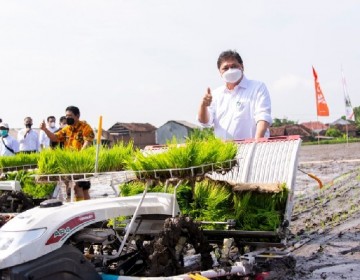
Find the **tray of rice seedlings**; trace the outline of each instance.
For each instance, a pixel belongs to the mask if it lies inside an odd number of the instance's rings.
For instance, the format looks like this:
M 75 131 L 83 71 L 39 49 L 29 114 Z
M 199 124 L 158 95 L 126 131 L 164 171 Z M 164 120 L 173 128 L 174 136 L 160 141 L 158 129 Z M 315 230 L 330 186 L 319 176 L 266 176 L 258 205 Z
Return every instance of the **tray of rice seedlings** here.
M 232 168 L 236 163 L 235 157 L 237 153 L 237 146 L 232 142 L 225 142 L 214 137 L 206 140 L 188 139 L 184 145 L 178 145 L 174 142 L 167 144 L 167 148 L 160 153 L 145 153 L 137 151 L 133 160 L 127 162 L 127 168 L 136 172 L 139 179 L 157 179 L 178 178 L 184 178 L 202 176 L 207 172 L 224 170 Z
M 53 193 L 56 186 L 56 183 L 52 183 L 40 184 L 35 181 L 34 175 L 36 171 L 20 170 L 18 171 L 13 171 L 8 173 L 6 179 L 9 180 L 15 180 L 19 181 L 22 188 L 22 192 L 34 199 L 42 199 L 51 197 L 52 193 Z
M 132 142 L 125 143 L 123 142 L 119 142 L 110 148 L 104 147 L 100 149 L 98 167 L 99 172 L 105 172 L 120 171 L 125 170 L 126 166 L 126 162 L 134 158 L 134 154 L 135 148 Z
M 76 151 L 57 148 L 52 150 L 53 149 L 48 149 L 41 152 L 38 163 L 38 170 L 37 175 L 46 175 L 61 174 L 61 176 L 54 176 L 50 177 L 42 176 L 37 176 L 37 180 L 40 182 L 52 181 L 57 181 L 62 180 L 66 181 L 71 179 L 69 175 L 79 173 L 89 173 L 94 171 L 95 151 L 93 147 L 80 151 Z M 79 175 L 79 179 L 84 177 Z
M 6 172 L 10 171 L 17 170 L 36 169 L 39 156 L 39 154 L 37 153 L 26 154 L 24 153 L 18 153 L 13 156 L 0 156 L 0 168 L 2 172 Z
M 176 190 L 176 195 L 182 215 L 187 215 L 197 221 L 202 221 L 204 229 L 220 230 L 225 229 L 227 220 L 235 220 L 236 224 L 234 228 L 238 230 L 255 231 L 274 231 L 279 228 L 283 220 L 286 206 L 286 202 L 288 191 L 285 185 L 281 185 L 281 189 L 277 192 L 260 192 L 254 189 L 239 191 L 234 191 L 232 186 L 224 182 L 213 181 L 209 179 L 205 179 L 200 181 L 184 181 Z M 120 196 L 129 196 L 141 193 L 145 190 L 145 183 L 139 180 L 120 185 Z M 174 184 L 167 184 L 157 181 L 154 185 L 149 187 L 148 192 L 163 192 L 174 193 Z
M 39 181 L 60 180 L 73 180 L 91 177 L 95 173 L 96 150 L 95 146 L 79 151 L 56 148 L 52 150 L 50 149 L 42 151 L 39 156 L 37 177 Z M 124 170 L 125 162 L 133 157 L 134 149 L 133 145 L 131 142 L 127 144 L 120 143 L 111 148 L 101 147 L 98 158 L 98 172 L 107 172 L 120 171 Z M 48 177 L 49 174 L 59 174 L 59 176 Z

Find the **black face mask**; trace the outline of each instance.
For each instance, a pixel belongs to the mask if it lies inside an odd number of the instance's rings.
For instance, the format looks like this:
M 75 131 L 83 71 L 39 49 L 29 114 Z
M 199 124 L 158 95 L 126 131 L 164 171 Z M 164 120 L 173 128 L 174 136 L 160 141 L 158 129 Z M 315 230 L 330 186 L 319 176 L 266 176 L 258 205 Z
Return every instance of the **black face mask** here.
M 32 124 L 25 124 L 26 129 L 27 128 L 31 128 L 32 126 Z
M 74 118 L 69 117 L 65 119 L 67 120 L 66 121 L 67 125 L 73 125 L 75 122 Z

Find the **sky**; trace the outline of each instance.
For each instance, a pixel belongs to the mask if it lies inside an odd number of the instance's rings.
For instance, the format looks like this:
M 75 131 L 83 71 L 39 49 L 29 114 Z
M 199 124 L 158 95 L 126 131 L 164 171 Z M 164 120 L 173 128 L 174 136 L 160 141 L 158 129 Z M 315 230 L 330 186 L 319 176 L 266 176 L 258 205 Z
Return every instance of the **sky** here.
M 108 129 L 117 122 L 149 123 L 158 127 L 171 120 L 182 120 L 197 124 L 196 116 L 198 108 L 207 87 L 214 89 L 223 84 L 216 65 L 217 58 L 222 51 L 230 49 L 238 51 L 244 62 L 246 78 L 263 81 L 271 94 L 273 118 L 285 118 L 299 122 L 316 121 L 331 122 L 345 115 L 345 108 L 341 72 L 342 68 L 346 80 L 348 93 L 353 107 L 360 106 L 360 0 L 316 0 L 289 1 L 285 0 L 257 0 L 251 1 L 229 0 L 101 0 L 63 0 L 59 1 L 37 0 L 0 0 L 0 87 L 1 101 L 0 117 L 13 128 L 23 127 L 23 119 L 27 116 L 32 116 L 36 128 L 48 115 L 63 116 L 68 105 L 79 106 L 82 118 L 96 128 L 102 115 L 102 129 Z M 317 117 L 312 66 L 316 69 L 322 90 L 330 110 L 330 117 Z

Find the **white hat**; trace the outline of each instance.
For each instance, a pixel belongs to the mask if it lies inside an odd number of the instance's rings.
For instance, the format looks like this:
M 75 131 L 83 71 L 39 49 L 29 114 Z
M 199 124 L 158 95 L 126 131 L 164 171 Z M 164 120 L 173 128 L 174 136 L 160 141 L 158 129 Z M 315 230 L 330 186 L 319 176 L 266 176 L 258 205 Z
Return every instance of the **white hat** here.
M 9 129 L 9 125 L 6 123 L 0 123 L 0 127 L 2 128 L 6 128 Z

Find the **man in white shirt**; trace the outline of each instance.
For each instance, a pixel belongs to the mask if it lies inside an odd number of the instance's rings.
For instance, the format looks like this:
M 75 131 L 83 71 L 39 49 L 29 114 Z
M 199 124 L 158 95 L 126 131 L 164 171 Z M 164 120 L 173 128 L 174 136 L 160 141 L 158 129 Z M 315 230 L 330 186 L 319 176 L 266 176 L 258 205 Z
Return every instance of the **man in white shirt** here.
M 12 156 L 19 152 L 19 145 L 18 141 L 8 134 L 9 131 L 9 127 L 7 123 L 0 123 L 0 139 L 1 137 L 0 144 L 0 156 Z
M 22 152 L 28 153 L 37 152 L 39 151 L 39 140 L 38 133 L 31 128 L 33 124 L 32 118 L 27 116 L 24 120 L 24 122 L 25 128 L 21 129 L 18 133 L 18 140 L 20 145 L 19 147 L 19 151 Z
M 44 149 L 49 147 L 53 147 L 56 145 L 52 142 L 51 142 L 49 138 L 43 130 L 41 130 L 39 134 L 39 141 L 40 149 Z M 55 133 L 58 129 L 56 126 L 56 118 L 53 116 L 48 116 L 47 119 L 47 129 L 53 133 Z
M 243 75 L 244 67 L 242 59 L 236 51 L 229 50 L 221 53 L 218 59 L 217 64 L 219 72 L 226 84 L 212 91 L 208 88 L 199 108 L 198 115 L 198 119 L 201 125 L 205 127 L 214 127 L 214 132 L 216 136 L 225 140 L 238 140 L 254 138 L 258 139 L 269 136 L 269 127 L 272 123 L 271 112 L 271 100 L 267 89 L 264 83 L 248 79 Z

